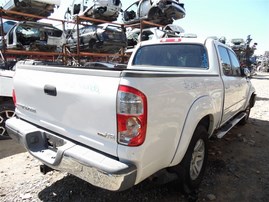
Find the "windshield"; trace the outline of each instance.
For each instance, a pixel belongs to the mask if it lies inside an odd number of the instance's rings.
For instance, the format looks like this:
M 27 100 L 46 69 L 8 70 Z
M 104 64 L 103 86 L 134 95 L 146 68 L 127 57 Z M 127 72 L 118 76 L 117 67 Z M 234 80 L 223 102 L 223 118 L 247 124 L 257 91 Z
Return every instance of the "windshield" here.
M 15 21 L 7 21 L 3 23 L 3 28 L 4 34 L 7 34 L 8 32 L 16 23 Z M 1 29 L 1 25 L 0 27 Z
M 34 27 L 28 26 L 19 26 L 17 30 L 17 34 L 19 35 L 21 34 L 22 36 L 31 38 L 31 37 L 39 39 L 39 29 Z
M 203 45 L 193 44 L 157 44 L 155 45 L 150 45 L 141 47 L 137 52 L 135 56 L 133 61 L 133 65 L 146 65 L 159 66 L 182 67 L 208 68 L 208 59 L 206 50 Z
M 52 27 L 48 26 L 35 26 L 24 24 L 26 25 L 22 25 L 18 26 L 17 33 L 18 35 L 22 35 L 24 37 L 30 38 L 34 38 L 39 39 L 40 35 L 46 33 L 47 36 L 60 37 L 62 36 L 62 31 L 57 29 L 57 28 Z

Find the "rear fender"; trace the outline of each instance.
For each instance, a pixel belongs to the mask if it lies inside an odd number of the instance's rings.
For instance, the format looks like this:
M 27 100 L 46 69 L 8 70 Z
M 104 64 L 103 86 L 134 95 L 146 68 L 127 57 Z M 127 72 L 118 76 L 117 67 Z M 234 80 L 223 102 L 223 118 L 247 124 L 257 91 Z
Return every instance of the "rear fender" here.
M 213 131 L 217 123 L 217 120 L 214 120 L 214 117 L 218 116 L 217 114 L 219 110 L 218 110 L 209 96 L 205 96 L 198 98 L 191 106 L 187 115 L 180 137 L 176 151 L 173 159 L 171 163 L 171 167 L 172 166 L 179 164 L 183 158 L 187 150 L 191 140 L 194 132 L 197 126 L 202 119 L 207 116 L 209 117 L 209 123 L 207 123 L 209 127 L 206 129 L 210 130 L 208 132 L 210 135 Z

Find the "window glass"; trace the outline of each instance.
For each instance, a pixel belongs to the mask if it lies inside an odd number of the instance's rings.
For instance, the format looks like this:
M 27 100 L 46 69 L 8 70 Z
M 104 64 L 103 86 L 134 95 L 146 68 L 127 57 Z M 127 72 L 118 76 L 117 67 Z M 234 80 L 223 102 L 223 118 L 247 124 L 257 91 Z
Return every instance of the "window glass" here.
M 157 45 L 145 46 L 140 48 L 137 52 L 135 56 L 133 61 L 133 65 L 147 65 L 158 66 L 183 67 L 204 68 L 208 68 L 208 58 L 206 50 L 204 46 L 196 44 L 155 44 Z
M 79 14 L 81 6 L 81 1 L 79 0 L 74 0 L 73 4 L 74 2 L 73 11 L 73 15 L 78 14 Z
M 130 6 L 124 11 L 123 16 L 124 20 L 128 21 L 129 20 L 135 19 L 137 17 L 136 15 L 136 11 L 137 13 L 139 1 L 138 1 L 134 3 Z
M 14 27 L 10 30 L 9 35 L 8 44 L 13 44 L 13 34 L 15 27 Z
M 220 56 L 223 72 L 224 74 L 228 76 L 232 76 L 233 74 L 230 60 L 228 52 L 226 48 L 222 46 L 218 46 L 218 48 Z
M 17 30 L 17 34 L 20 34 L 27 38 L 32 38 L 30 37 L 37 38 L 38 40 L 39 36 L 39 29 L 35 27 L 27 26 L 19 26 Z
M 233 52 L 229 50 L 229 53 L 231 60 L 232 67 L 232 71 L 234 76 L 241 76 L 240 65 L 240 64 L 237 57 L 236 56 Z
M 15 21 L 7 21 L 3 23 L 3 28 L 4 34 L 7 34 L 8 32 L 16 23 Z M 1 24 L 0 27 L 1 29 Z

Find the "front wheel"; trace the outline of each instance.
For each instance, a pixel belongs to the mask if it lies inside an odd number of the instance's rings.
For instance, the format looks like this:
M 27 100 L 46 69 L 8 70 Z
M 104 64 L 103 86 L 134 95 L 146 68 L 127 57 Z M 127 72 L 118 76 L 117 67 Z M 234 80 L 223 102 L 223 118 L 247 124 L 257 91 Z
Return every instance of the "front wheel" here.
M 190 193 L 196 189 L 197 189 L 201 182 L 203 178 L 207 161 L 208 157 L 208 134 L 206 128 L 202 125 L 198 125 L 194 133 L 190 143 L 187 151 L 181 163 L 180 164 L 179 174 L 183 191 L 187 193 Z
M 246 113 L 245 117 L 239 121 L 239 125 L 245 125 L 248 121 L 251 109 L 250 105 L 249 104 L 245 110 L 245 114 Z
M 13 103 L 11 102 L 3 102 L 0 106 L 0 140 L 3 139 L 9 139 L 9 137 L 5 127 L 5 121 L 10 118 L 14 116 L 15 107 Z

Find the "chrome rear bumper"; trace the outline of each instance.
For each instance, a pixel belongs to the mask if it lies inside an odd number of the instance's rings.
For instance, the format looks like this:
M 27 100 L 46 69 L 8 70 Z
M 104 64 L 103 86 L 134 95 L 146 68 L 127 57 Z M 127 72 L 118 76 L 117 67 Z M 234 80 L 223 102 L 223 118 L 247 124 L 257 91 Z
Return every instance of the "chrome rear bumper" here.
M 5 125 L 10 136 L 24 146 L 29 152 L 31 154 L 46 165 L 56 170 L 67 172 L 76 176 L 92 184 L 92 185 L 113 191 L 119 191 L 127 189 L 134 185 L 136 178 L 136 167 L 119 161 L 111 157 L 93 150 L 69 140 L 65 139 L 35 126 L 14 116 L 13 118 L 7 120 Z

